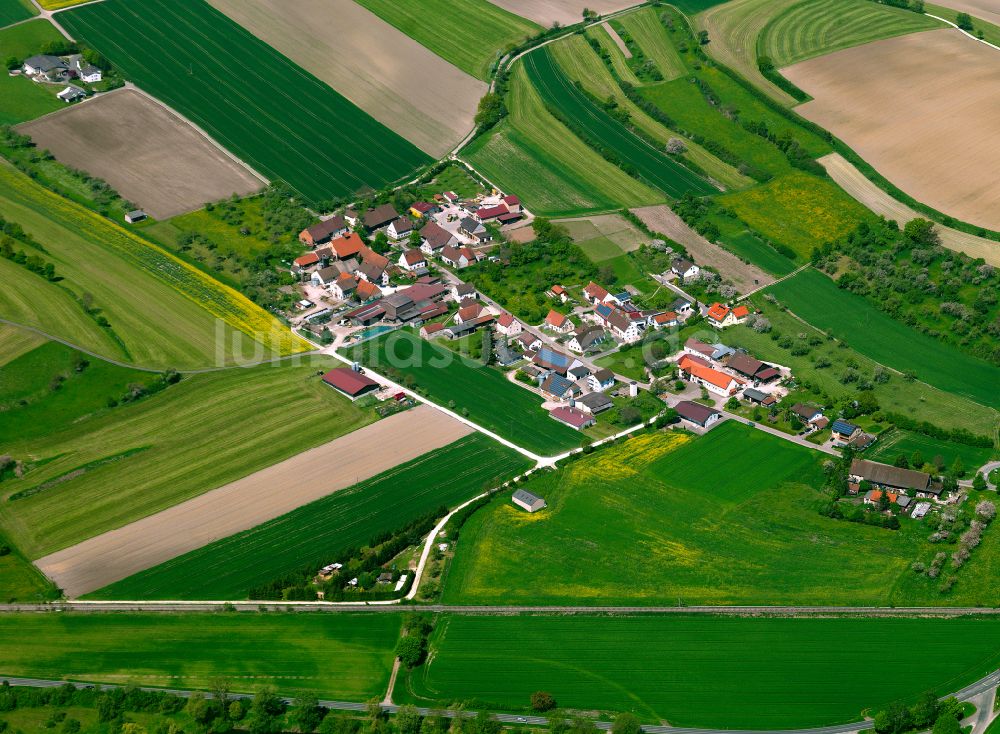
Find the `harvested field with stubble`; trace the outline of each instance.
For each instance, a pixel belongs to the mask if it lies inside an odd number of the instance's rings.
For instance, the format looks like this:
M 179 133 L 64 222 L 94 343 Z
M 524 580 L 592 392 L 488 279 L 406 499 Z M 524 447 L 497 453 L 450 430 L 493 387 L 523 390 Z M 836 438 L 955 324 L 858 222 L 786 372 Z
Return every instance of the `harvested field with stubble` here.
M 773 277 L 754 265 L 744 262 L 733 254 L 714 244 L 692 229 L 665 204 L 633 209 L 633 213 L 641 219 L 650 230 L 664 234 L 684 246 L 699 264 L 716 268 L 723 278 L 731 280 L 739 292 L 744 293 L 762 285 L 767 285 L 774 281 Z
M 487 90 L 487 85 L 451 64 L 353 0 L 300 0 L 290 3 L 279 0 L 209 0 L 213 6 L 345 96 L 367 113 L 426 152 L 436 156 L 443 155 L 471 131 L 478 101 Z
M 71 598 L 97 589 L 225 537 L 242 532 L 351 485 L 459 439 L 471 432 L 470 427 L 433 408 L 421 406 L 385 419 L 170 508 L 39 559 L 36 565 Z
M 493 4 L 515 14 L 529 19 L 549 29 L 555 22 L 565 26 L 580 22 L 585 7 L 602 15 L 629 7 L 635 3 L 628 0 L 490 0 Z
M 258 191 L 265 182 L 224 152 L 185 121 L 151 98 L 133 89 L 121 89 L 21 126 L 17 131 L 31 136 L 37 146 L 51 151 L 59 161 L 107 181 L 113 188 L 157 219 L 164 219 L 196 209 L 206 202 L 222 199 L 234 193 L 244 195 Z
M 818 159 L 829 175 L 843 190 L 877 214 L 896 221 L 900 226 L 914 218 L 926 218 L 925 216 L 894 198 L 863 175 L 854 165 L 837 153 L 833 153 Z M 955 229 L 936 224 L 936 229 L 941 239 L 941 244 L 950 249 L 964 253 L 974 258 L 981 258 L 992 265 L 1000 266 L 1000 242 L 994 241 Z
M 783 74 L 815 99 L 797 108 L 799 113 L 838 136 L 890 181 L 915 199 L 956 218 L 991 229 L 1000 229 L 1000 180 L 994 175 L 1000 164 L 1000 100 L 995 93 L 1000 81 L 1000 54 L 954 29 L 944 29 L 875 42 L 816 58 L 781 70 Z

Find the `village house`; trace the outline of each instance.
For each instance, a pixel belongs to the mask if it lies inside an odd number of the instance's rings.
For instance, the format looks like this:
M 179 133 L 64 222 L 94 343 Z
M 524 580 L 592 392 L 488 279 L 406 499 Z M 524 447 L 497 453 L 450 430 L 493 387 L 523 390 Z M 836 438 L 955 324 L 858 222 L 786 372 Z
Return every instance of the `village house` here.
M 311 226 L 299 232 L 299 241 L 307 247 L 314 248 L 348 232 L 348 226 L 343 216 L 336 215 Z
M 329 250 L 338 260 L 346 260 L 360 255 L 363 251 L 368 249 L 367 246 L 359 235 L 353 232 L 349 232 L 330 241 Z
M 575 399 L 575 402 L 573 406 L 584 412 L 596 415 L 613 407 L 614 403 L 611 399 L 601 392 L 590 392 Z
M 441 250 L 447 246 L 456 244 L 458 240 L 453 234 L 439 225 L 435 222 L 429 222 L 419 231 L 423 240 L 421 246 L 421 250 L 429 256 L 438 255 Z
M 818 421 L 823 418 L 822 410 L 815 407 L 801 403 L 796 403 L 790 408 L 791 412 L 797 416 L 803 424 L 812 426 Z
M 674 258 L 671 264 L 671 272 L 678 276 L 683 281 L 698 277 L 700 273 L 700 268 L 692 262 L 684 258 Z
M 607 290 L 591 281 L 583 290 L 584 297 L 590 304 L 597 305 L 603 303 L 610 295 Z
M 602 392 L 614 387 L 615 383 L 615 378 L 614 374 L 610 369 L 604 368 L 600 368 L 591 374 L 588 378 L 588 386 L 592 392 Z
M 547 297 L 555 299 L 558 298 L 563 303 L 568 302 L 569 298 L 568 294 L 563 286 L 558 284 L 554 284 L 544 293 Z
M 368 210 L 362 217 L 362 221 L 367 231 L 372 232 L 388 225 L 399 217 L 392 204 L 384 204 Z
M 857 436 L 862 432 L 859 427 L 845 420 L 839 419 L 833 422 L 831 429 L 833 439 L 837 441 L 848 442 Z
M 419 219 L 439 211 L 440 208 L 428 202 L 416 202 L 410 206 L 409 211 L 413 216 Z
M 542 382 L 540 386 L 542 393 L 551 399 L 556 400 L 569 400 L 578 396 L 583 392 L 572 380 L 557 374 L 553 373 L 547 376 Z
M 502 367 L 507 367 L 519 361 L 521 356 L 513 350 L 510 347 L 505 340 L 499 340 L 494 346 L 494 353 L 497 363 Z
M 470 299 L 467 301 L 463 301 L 458 311 L 454 317 L 454 322 L 458 324 L 477 319 L 485 313 L 485 307 L 479 302 Z
M 701 428 L 708 428 L 716 423 L 722 418 L 722 414 L 717 410 L 693 401 L 680 401 L 674 407 L 681 419 L 691 424 Z
M 453 204 L 457 202 L 460 198 L 458 194 L 452 191 L 443 192 L 442 196 L 449 204 Z
M 328 287 L 335 282 L 341 276 L 342 272 L 339 268 L 331 265 L 313 271 L 311 277 L 311 283 L 317 287 Z
M 398 261 L 400 267 L 408 271 L 414 271 L 426 269 L 427 263 L 425 254 L 420 249 L 410 249 L 402 251 Z
M 299 257 L 294 260 L 290 270 L 292 275 L 301 277 L 305 273 L 310 272 L 320 266 L 320 258 L 315 252 L 311 252 Z
M 23 62 L 22 68 L 24 75 L 43 78 L 49 81 L 60 81 L 66 78 L 66 73 L 68 69 L 67 63 L 57 56 L 43 54 L 30 57 Z
M 741 383 L 734 377 L 716 370 L 711 367 L 707 360 L 697 356 L 684 354 L 678 362 L 678 368 L 687 375 L 689 380 L 703 387 L 708 391 L 724 397 L 734 395 L 738 390 Z
M 882 490 L 873 489 L 868 491 L 865 495 L 863 501 L 865 505 L 877 506 L 880 502 L 883 494 Z M 900 494 L 890 491 L 886 491 L 885 493 L 889 503 L 892 504 L 896 504 Z
M 389 239 L 394 242 L 398 242 L 409 237 L 414 228 L 412 222 L 407 218 L 401 217 L 392 221 L 387 227 L 386 232 Z
M 71 76 L 73 75 L 81 81 L 90 84 L 102 82 L 103 77 L 103 73 L 101 69 L 89 63 L 83 58 L 82 54 L 73 54 L 68 57 L 68 66 Z
M 571 338 L 566 344 L 567 348 L 574 352 L 582 354 L 592 351 L 596 351 L 600 343 L 604 341 L 606 337 L 604 331 L 601 327 L 594 325 L 581 325 L 574 330 Z
M 706 313 L 706 319 L 713 326 L 717 328 L 723 328 L 741 323 L 749 316 L 749 309 L 743 305 L 739 305 L 734 308 L 730 308 L 717 302 L 711 305 Z
M 512 498 L 513 503 L 530 513 L 536 512 L 547 506 L 544 499 L 524 489 L 518 489 L 513 493 Z
M 419 334 L 422 338 L 427 339 L 439 333 L 445 328 L 444 324 L 437 322 L 433 323 L 425 324 L 420 328 Z
M 470 248 L 464 246 L 460 247 L 455 247 L 450 245 L 442 248 L 440 255 L 442 262 L 451 267 L 458 269 L 463 269 L 476 262 L 476 256 Z
M 678 326 L 679 322 L 677 313 L 673 311 L 665 312 L 654 312 L 646 315 L 648 325 L 654 329 L 671 328 Z
M 455 301 L 459 303 L 467 299 L 476 299 L 480 296 L 474 284 L 466 282 L 458 282 L 452 286 L 450 297 Z
M 564 315 L 554 310 L 550 310 L 547 315 L 543 323 L 543 327 L 560 334 L 565 334 L 571 332 L 575 327 L 572 321 Z
M 574 358 L 551 348 L 544 346 L 540 346 L 531 361 L 537 366 L 543 370 L 556 373 L 565 376 L 571 368 L 580 363 Z
M 534 351 L 540 348 L 543 342 L 540 338 L 528 331 L 524 331 L 516 338 L 515 342 L 520 345 L 524 351 Z
M 687 317 L 693 313 L 693 305 L 687 298 L 679 297 L 671 303 L 669 308 L 680 316 Z
M 471 216 L 463 219 L 459 226 L 460 232 L 475 243 L 488 242 L 492 240 L 492 236 L 488 232 L 484 225 L 478 220 Z
M 495 327 L 498 333 L 508 337 L 513 337 L 518 335 L 524 330 L 522 325 L 511 313 L 504 312 L 500 314 Z
M 335 299 L 342 300 L 347 300 L 353 296 L 358 284 L 358 279 L 353 274 L 347 273 L 340 273 L 336 279 L 328 285 L 328 290 Z
M 561 406 L 554 409 L 549 412 L 550 417 L 563 423 L 579 431 L 596 424 L 596 420 L 593 416 L 575 407 L 563 407 Z
M 635 343 L 641 339 L 645 329 L 646 321 L 638 312 L 627 312 L 606 303 L 600 303 L 595 309 L 595 316 L 601 324 L 612 332 L 618 339 L 627 344 Z

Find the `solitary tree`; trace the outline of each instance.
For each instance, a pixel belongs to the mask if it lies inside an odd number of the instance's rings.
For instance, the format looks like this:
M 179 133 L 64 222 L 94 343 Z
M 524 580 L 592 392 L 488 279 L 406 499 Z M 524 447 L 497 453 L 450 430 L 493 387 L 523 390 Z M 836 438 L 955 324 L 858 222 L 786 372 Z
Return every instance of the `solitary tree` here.
M 530 700 L 531 708 L 537 712 L 544 712 L 555 708 L 556 702 L 552 694 L 544 691 L 536 691 L 531 696 Z
M 612 734 L 640 734 L 641 730 L 641 726 L 637 717 L 633 713 L 625 712 L 617 716 L 614 721 L 612 728 Z
M 974 28 L 971 16 L 967 13 L 963 12 L 957 14 L 955 22 L 960 29 L 971 32 Z

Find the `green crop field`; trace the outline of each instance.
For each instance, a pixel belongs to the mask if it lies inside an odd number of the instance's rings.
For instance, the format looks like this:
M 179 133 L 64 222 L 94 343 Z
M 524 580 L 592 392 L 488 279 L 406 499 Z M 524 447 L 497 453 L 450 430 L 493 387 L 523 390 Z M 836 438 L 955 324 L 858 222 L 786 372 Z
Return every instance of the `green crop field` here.
M 984 465 L 995 453 L 992 449 L 972 446 L 934 438 L 907 430 L 895 429 L 889 433 L 881 435 L 875 445 L 865 452 L 865 458 L 876 460 L 891 464 L 901 455 L 906 456 L 910 461 L 917 451 L 923 456 L 924 462 L 933 463 L 936 457 L 940 457 L 942 466 L 946 468 L 951 467 L 957 458 L 961 459 L 966 471 L 967 477 L 972 477 L 976 469 Z M 990 426 L 983 426 L 984 433 Z
M 721 235 L 720 240 L 725 248 L 742 258 L 760 267 L 771 274 L 782 276 L 792 272 L 796 266 L 795 262 L 778 252 L 750 231 L 744 229 L 731 233 L 725 231 L 725 227 L 720 227 Z
M 604 146 L 635 169 L 642 179 L 673 197 L 678 197 L 686 193 L 703 194 L 713 193 L 717 190 L 694 172 L 680 164 L 668 154 L 637 136 L 595 104 L 570 82 L 560 70 L 549 49 L 544 48 L 525 57 L 525 67 L 532 82 L 544 100 L 577 125 L 593 140 Z
M 415 386 L 431 399 L 445 405 L 454 404 L 454 408 L 478 424 L 529 450 L 545 454 L 555 454 L 580 444 L 582 437 L 580 433 L 552 419 L 542 408 L 540 397 L 512 383 L 498 370 L 461 358 L 452 351 L 404 331 L 397 331 L 366 342 L 348 353 L 351 358 L 362 362 L 378 372 L 391 375 L 398 373 L 403 381 L 412 376 Z
M 770 21 L 759 36 L 758 46 L 760 55 L 770 57 L 776 66 L 782 67 L 845 48 L 860 45 L 881 39 L 937 28 L 945 27 L 943 23 L 922 14 L 864 0 L 805 0 L 786 9 Z
M 717 5 L 727 2 L 727 0 L 678 0 L 672 3 L 672 4 L 686 14 L 691 15 L 699 13 Z
M 737 326 L 726 330 L 722 338 L 727 345 L 744 348 L 760 359 L 788 366 L 796 376 L 813 385 L 818 392 L 836 400 L 853 397 L 857 390 L 856 385 L 842 383 L 840 379 L 849 364 L 857 364 L 857 369 L 863 378 L 870 381 L 877 366 L 875 362 L 855 349 L 840 346 L 841 342 L 824 340 L 819 332 L 787 312 L 758 300 L 773 328 L 772 334 L 761 334 L 746 326 Z M 872 389 L 880 405 L 888 410 L 949 429 L 963 428 L 977 434 L 992 433 L 998 422 L 997 411 L 955 394 L 919 382 L 907 383 L 900 375 L 893 375 L 887 383 L 873 382 Z M 793 343 L 784 347 L 771 337 L 775 332 L 794 336 Z M 808 338 L 820 337 L 818 345 L 809 345 Z M 706 333 L 698 338 L 709 338 L 715 335 Z M 816 365 L 830 363 L 825 368 Z
M 896 532 L 821 517 L 816 507 L 823 501 L 822 455 L 735 422 L 726 422 L 700 438 L 669 432 L 638 436 L 569 464 L 564 470 L 530 480 L 525 487 L 547 501 L 546 510 L 529 515 L 501 497 L 467 521 L 444 591 L 444 601 L 457 603 L 622 604 L 886 604 L 894 586 L 924 544 L 925 531 L 913 523 Z M 526 564 L 527 555 L 545 562 Z
M 638 86 L 640 82 L 628 64 L 624 54 L 602 24 L 588 27 L 584 35 L 588 38 L 594 38 L 608 55 L 615 72 L 622 81 Z M 568 38 L 560 41 L 559 45 L 570 42 Z
M 392 665 L 392 650 L 399 636 L 400 616 L 391 614 L 341 615 L 314 614 L 274 615 L 175 614 L 171 615 L 47 615 L 16 614 L 0 617 L 0 647 L 4 649 L 3 673 L 7 675 L 178 688 L 212 689 L 214 679 L 224 679 L 234 692 L 252 692 L 266 684 L 286 695 L 306 694 L 357 701 L 384 694 Z
M 62 87 L 36 84 L 26 77 L 11 77 L 6 74 L 0 74 L 0 125 L 12 125 L 34 119 L 48 113 L 65 107 L 65 103 L 57 99 L 55 95 Z M 44 44 L 62 39 L 61 35 L 48 20 L 40 19 L 0 30 L 0 51 L 4 58 L 13 57 L 20 60 L 37 53 Z M 5 0 L 5 3 L 19 4 L 21 0 Z
M 110 398 L 119 398 L 127 393 L 130 386 L 138 384 L 148 386 L 160 380 L 157 374 L 119 367 L 98 359 L 90 358 L 57 342 L 47 342 L 0 366 L 0 445 L 15 440 L 34 439 L 55 433 L 78 421 L 109 410 L 107 403 Z
M 492 66 L 509 46 L 518 44 L 542 31 L 540 26 L 485 0 L 357 0 L 360 4 L 449 62 L 475 77 L 484 80 L 489 80 Z
M 324 566 L 349 548 L 364 546 L 380 533 L 389 532 L 442 506 L 454 506 L 528 468 L 529 460 L 478 432 L 448 446 L 435 451 L 250 530 L 219 541 L 118 582 L 87 597 L 103 599 L 230 599 L 245 598 L 249 587 L 266 583 L 320 561 Z
M 528 80 L 522 63 L 513 68 L 507 104 L 510 114 L 494 130 L 473 142 L 462 154 L 480 172 L 505 190 L 514 191 L 537 216 L 570 216 L 593 211 L 603 211 L 662 202 L 664 198 L 662 194 L 629 176 L 588 147 L 547 111 L 538 93 Z
M 11 546 L 7 538 L 0 533 L 0 546 L 6 546 L 11 550 L 0 557 L 0 602 L 5 603 L 21 602 L 36 603 L 49 601 L 60 597 L 59 592 L 17 548 Z
M 284 181 L 312 201 L 347 195 L 365 187 L 378 188 L 404 177 L 414 169 L 430 160 L 428 156 L 202 0 L 110 0 L 61 13 L 58 19 L 71 34 L 101 52 L 132 81 L 201 126 L 219 142 L 268 177 Z
M 813 248 L 845 236 L 855 229 L 860 222 L 875 217 L 870 211 L 830 181 L 799 171 L 792 171 L 759 186 L 719 197 L 719 202 L 756 231 L 775 242 L 785 245 L 795 252 L 804 260 L 808 260 Z
M 809 268 L 794 277 L 767 289 L 783 304 L 802 319 L 844 341 L 858 351 L 874 360 L 899 371 L 912 370 L 921 381 L 994 408 L 1000 407 L 1000 368 L 966 354 L 953 347 L 894 320 L 862 297 L 838 288 L 833 281 L 818 271 Z M 984 425 L 977 433 L 985 432 Z
M 881 708 L 896 700 L 911 702 L 925 690 L 948 694 L 996 669 L 1000 659 L 1000 620 L 984 618 L 927 619 L 658 617 L 443 617 L 433 638 L 429 663 L 414 672 L 410 685 L 420 700 L 475 700 L 507 708 L 526 708 L 532 691 L 550 691 L 560 707 L 587 710 L 630 710 L 649 723 L 733 729 L 786 729 L 858 721 L 864 708 Z M 532 555 L 534 568 L 544 564 L 544 556 Z
M 31 4 L 28 0 L 0 0 L 0 27 L 6 26 L 16 22 L 25 20 L 37 14 L 37 10 Z M 4 51 L 6 54 L 6 47 Z
M 572 81 L 581 83 L 587 92 L 602 100 L 612 97 L 629 115 L 630 124 L 664 145 L 672 138 L 680 138 L 680 134 L 668 128 L 653 118 L 626 96 L 608 69 L 583 36 L 573 34 L 550 46 L 551 50 L 561 69 Z M 728 188 L 735 189 L 751 184 L 752 180 L 738 172 L 735 168 L 719 159 L 691 140 L 685 140 L 686 152 L 682 157 Z M 600 32 L 607 36 L 603 28 L 598 28 Z M 622 54 L 612 42 L 614 49 Z
M 667 36 L 666 32 L 658 17 L 659 8 L 645 8 L 624 15 L 614 21 L 630 34 L 647 58 L 654 62 L 666 81 L 685 74 L 686 68 L 677 51 Z
M 45 338 L 27 330 L 21 328 L 0 323 L 0 368 L 10 362 L 27 353 L 46 342 Z
M 317 358 L 293 365 L 287 363 L 194 375 L 151 397 L 60 427 L 48 435 L 22 440 L 13 436 L 3 442 L 5 454 L 39 463 L 21 479 L 9 479 L 0 485 L 0 496 L 7 499 L 0 524 L 29 557 L 36 558 L 163 509 L 244 476 L 370 423 L 374 417 L 323 385 L 315 373 L 331 366 L 331 360 Z
M 48 190 L 6 163 L 0 163 L 0 215 L 21 226 L 47 250 L 40 257 L 54 264 L 59 281 L 55 284 L 5 259 L 0 265 L 13 287 L 0 293 L 0 317 L 44 330 L 103 355 L 144 366 L 186 368 L 211 366 L 218 360 L 238 358 L 259 360 L 281 353 L 301 351 L 308 346 L 272 316 L 240 294 L 146 240 L 87 209 Z M 99 327 L 94 317 L 86 313 L 83 304 L 87 297 L 110 324 L 110 329 Z

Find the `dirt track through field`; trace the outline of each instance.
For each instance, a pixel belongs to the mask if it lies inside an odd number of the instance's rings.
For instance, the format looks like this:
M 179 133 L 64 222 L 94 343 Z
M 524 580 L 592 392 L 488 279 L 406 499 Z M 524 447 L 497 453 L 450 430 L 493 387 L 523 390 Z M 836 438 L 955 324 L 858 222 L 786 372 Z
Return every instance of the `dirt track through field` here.
M 627 60 L 632 58 L 632 54 L 623 40 L 614 29 L 609 22 L 604 22 L 602 26 L 620 50 Z
M 1000 139 L 1000 53 L 954 29 L 940 29 L 875 42 L 802 62 L 781 72 L 815 99 L 798 107 L 796 111 L 837 135 L 888 179 L 915 199 L 960 220 L 996 230 L 1000 228 Z
M 19 132 L 30 135 L 40 149 L 49 149 L 59 161 L 105 180 L 125 198 L 135 203 L 157 219 L 163 219 L 199 208 L 202 204 L 227 197 L 234 193 L 244 195 L 259 190 L 265 183 L 235 161 L 185 121 L 145 95 L 133 89 L 120 89 L 18 127 Z
M 635 5 L 635 0 L 490 0 L 493 4 L 518 15 L 533 21 L 546 28 L 550 27 L 556 22 L 564 26 L 582 21 L 583 10 L 587 8 L 603 15 Z
M 449 63 L 360 5 L 350 0 L 209 0 L 210 4 L 346 97 L 377 120 L 433 156 L 442 156 L 474 128 L 473 120 L 480 97 L 487 92 L 487 85 Z
M 450 443 L 472 432 L 469 427 L 433 408 L 422 405 L 373 424 L 168 509 L 39 559 L 35 564 L 73 599 L 217 540 L 251 528 Z
M 728 251 L 710 242 L 688 226 L 683 220 L 664 204 L 631 209 L 651 230 L 662 233 L 684 246 L 699 265 L 715 267 L 724 279 L 730 279 L 740 293 L 745 293 L 773 282 L 775 278 L 753 265 L 746 263 Z
M 831 178 L 843 189 L 854 198 L 877 214 L 896 221 L 901 226 L 908 221 L 923 215 L 895 199 L 868 179 L 852 164 L 837 153 L 832 153 L 818 160 L 826 169 Z M 940 236 L 942 245 L 950 249 L 964 253 L 974 258 L 982 258 L 991 265 L 1000 266 L 1000 243 L 937 224 L 936 228 Z

